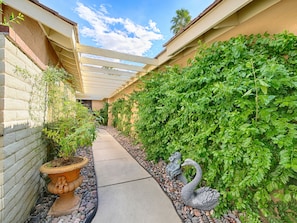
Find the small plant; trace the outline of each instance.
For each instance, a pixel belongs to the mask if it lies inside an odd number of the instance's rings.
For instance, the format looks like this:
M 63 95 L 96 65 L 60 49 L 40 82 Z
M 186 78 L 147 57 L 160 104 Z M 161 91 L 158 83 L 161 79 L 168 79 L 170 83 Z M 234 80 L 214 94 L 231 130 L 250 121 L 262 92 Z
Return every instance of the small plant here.
M 21 76 L 32 85 L 32 90 L 31 94 L 29 112 L 31 116 L 32 120 L 38 120 L 42 114 L 44 120 L 42 124 L 44 125 L 43 134 L 49 146 L 48 155 L 50 160 L 55 157 L 62 157 L 66 160 L 75 155 L 76 149 L 83 146 L 90 146 L 96 137 L 96 116 L 86 107 L 75 99 L 75 90 L 73 87 L 74 81 L 71 75 L 61 68 L 49 66 L 42 74 L 43 75 L 32 74 L 25 69 L 17 67 L 15 72 Z
M 100 111 L 93 111 L 93 114 L 97 123 L 100 125 L 107 125 L 104 123 L 107 123 L 106 119 L 102 116 L 100 115 Z
M 11 25 L 12 23 L 19 24 L 22 22 L 20 21 L 24 21 L 24 15 L 22 13 L 18 13 L 18 15 L 16 15 L 12 12 L 9 17 L 9 18 L 4 17 L 3 20 L 4 21 L 0 23 L 2 25 L 11 27 Z M 0 4 L 3 4 L 3 0 L 0 0 Z M 3 14 L 3 12 L 0 8 L 0 13 Z
M 108 123 L 108 111 L 109 105 L 106 101 L 104 105 L 104 106 L 101 110 L 100 108 L 99 115 L 98 119 L 100 120 L 100 124 L 105 125 L 105 127 Z
M 43 128 L 43 132 L 46 137 L 50 142 L 52 149 L 56 152 L 58 157 L 62 157 L 66 160 L 75 155 L 77 148 L 84 146 L 88 146 L 92 144 L 96 137 L 96 128 L 95 117 L 90 113 L 88 109 L 78 102 L 68 101 L 64 103 L 64 110 L 66 115 L 62 117 L 55 121 L 49 123 Z
M 74 90 L 72 86 L 73 81 L 68 73 L 62 69 L 53 67 L 49 67 L 44 73 L 43 79 L 47 90 L 47 101 L 48 121 L 43 129 L 44 136 L 48 141 L 52 151 L 50 152 L 55 155 L 64 159 L 68 159 L 73 156 L 78 148 L 84 146 L 90 146 L 96 137 L 96 120 L 94 115 L 83 105 L 74 99 Z

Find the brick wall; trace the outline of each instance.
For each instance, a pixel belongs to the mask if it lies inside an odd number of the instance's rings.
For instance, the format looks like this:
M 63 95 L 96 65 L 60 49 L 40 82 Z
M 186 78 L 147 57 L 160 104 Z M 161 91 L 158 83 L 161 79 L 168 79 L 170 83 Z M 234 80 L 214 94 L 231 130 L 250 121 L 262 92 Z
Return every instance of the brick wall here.
M 2 34 L 0 34 L 0 130 L 0 222 L 4 223 L 21 222 L 25 221 L 39 194 L 42 185 L 40 177 L 39 169 L 45 158 L 46 150 L 41 138 L 41 127 L 44 116 L 43 112 L 42 103 L 34 95 L 36 86 L 34 86 L 34 76 L 30 79 L 25 79 L 21 74 L 16 72 L 16 66 L 27 70 L 30 74 L 37 75 L 41 75 L 41 70 L 21 51 L 14 45 Z

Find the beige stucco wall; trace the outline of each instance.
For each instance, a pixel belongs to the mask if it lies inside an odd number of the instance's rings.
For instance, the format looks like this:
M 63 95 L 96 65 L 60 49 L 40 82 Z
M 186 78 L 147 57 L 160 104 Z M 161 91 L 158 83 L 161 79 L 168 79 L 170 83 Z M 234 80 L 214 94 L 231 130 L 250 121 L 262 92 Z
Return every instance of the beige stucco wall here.
M 0 222 L 4 223 L 19 222 L 24 222 L 28 215 L 36 200 L 41 188 L 39 168 L 44 160 L 46 151 L 41 139 L 41 126 L 44 116 L 40 102 L 32 99 L 36 98 L 31 94 L 34 88 L 34 79 L 24 79 L 23 76 L 15 72 L 17 66 L 26 70 L 35 75 L 40 75 L 41 71 L 28 57 L 2 34 L 0 34 L 0 87 L 1 91 L 0 98 L 1 104 L 0 109 L 1 113 L 0 144 L 0 205 Z
M 98 111 L 104 107 L 105 103 L 104 101 L 100 100 L 92 100 L 92 110 L 94 111 Z
M 297 13 L 296 15 L 297 1 L 295 0 L 281 0 L 280 2 L 265 10 L 252 18 L 237 26 L 236 26 L 227 32 L 213 39 L 212 41 L 218 41 L 227 40 L 234 36 L 236 36 L 239 34 L 247 35 L 260 33 L 263 34 L 267 32 L 271 34 L 278 33 L 282 32 L 286 30 L 297 35 Z M 244 18 L 248 16 L 248 14 L 252 11 L 252 7 L 248 8 L 248 7 L 241 10 L 238 14 L 239 20 Z

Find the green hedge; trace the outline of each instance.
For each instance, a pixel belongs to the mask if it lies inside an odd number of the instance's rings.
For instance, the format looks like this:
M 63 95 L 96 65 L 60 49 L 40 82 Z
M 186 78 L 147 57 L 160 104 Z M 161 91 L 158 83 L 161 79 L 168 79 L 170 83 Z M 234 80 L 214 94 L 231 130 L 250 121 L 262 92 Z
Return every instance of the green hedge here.
M 297 216 L 297 143 L 297 36 L 287 33 L 282 33 L 275 35 L 266 34 L 262 35 L 240 36 L 224 42 L 217 42 L 208 47 L 201 44 L 194 60 L 185 68 L 169 67 L 166 71 L 152 74 L 148 79 L 144 80 L 145 86 L 143 91 L 137 93 L 138 119 L 135 125 L 138 137 L 143 144 L 150 159 L 158 160 L 162 159 L 167 160 L 171 153 L 175 151 L 180 151 L 184 158 L 192 158 L 200 164 L 204 172 L 203 183 L 220 191 L 221 195 L 220 205 L 214 210 L 218 214 L 223 214 L 230 210 L 237 210 L 243 213 L 241 221 L 250 222 L 260 222 L 261 217 L 266 219 L 270 222 L 296 222 Z
M 116 101 L 112 104 L 111 111 L 113 118 L 113 120 L 112 125 L 122 132 L 126 135 L 132 134 L 132 116 L 133 114 L 132 109 L 135 101 L 134 101 L 133 97 L 131 97 L 127 99 L 121 98 Z
M 103 108 L 100 109 L 98 115 L 99 115 L 98 119 L 100 123 L 101 124 L 105 126 L 109 125 L 108 124 L 108 110 L 109 104 L 106 102 L 104 102 L 104 104 Z

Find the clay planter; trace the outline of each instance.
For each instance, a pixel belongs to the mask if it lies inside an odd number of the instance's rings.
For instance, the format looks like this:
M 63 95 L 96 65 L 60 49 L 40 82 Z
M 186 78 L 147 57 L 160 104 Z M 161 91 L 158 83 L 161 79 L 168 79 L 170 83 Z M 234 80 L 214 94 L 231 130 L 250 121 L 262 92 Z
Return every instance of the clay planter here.
M 88 159 L 84 157 L 78 157 L 82 159 L 81 162 L 60 167 L 51 167 L 51 162 L 45 163 L 40 168 L 40 172 L 47 174 L 52 181 L 48 184 L 48 191 L 55 194 L 59 195 L 59 196 L 54 203 L 51 208 L 48 214 L 54 216 L 58 216 L 67 215 L 71 213 L 79 207 L 80 202 L 81 198 L 74 194 L 75 189 L 80 186 L 83 181 L 83 177 L 80 174 L 80 169 L 84 167 L 88 163 Z

